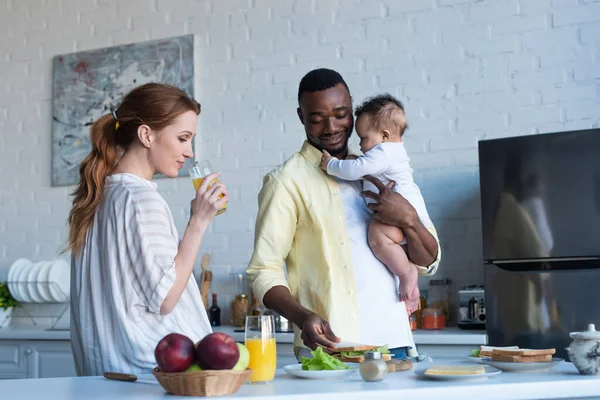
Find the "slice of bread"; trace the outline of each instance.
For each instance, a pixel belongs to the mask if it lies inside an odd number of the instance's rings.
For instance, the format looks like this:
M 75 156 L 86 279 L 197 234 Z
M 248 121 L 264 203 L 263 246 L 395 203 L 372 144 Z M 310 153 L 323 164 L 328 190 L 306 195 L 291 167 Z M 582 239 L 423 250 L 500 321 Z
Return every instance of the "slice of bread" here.
M 557 351 L 553 348 L 551 349 L 520 349 L 516 350 L 502 349 L 494 349 L 492 352 L 492 356 L 497 355 L 501 355 L 524 356 L 530 356 L 549 355 L 553 355 Z
M 404 371 L 412 369 L 413 365 L 412 361 L 408 359 L 401 359 L 395 360 L 391 359 L 393 360 L 386 361 L 386 363 L 388 367 L 388 372 L 397 372 Z
M 345 347 L 336 346 L 336 348 L 330 350 L 333 352 L 341 352 L 360 351 L 364 351 L 373 350 L 379 347 L 380 346 L 370 345 L 356 345 L 352 346 L 343 346 Z
M 550 362 L 552 359 L 552 355 L 548 354 L 549 355 L 526 356 L 506 355 L 502 355 L 492 354 L 492 361 L 505 362 L 523 363 L 546 362 Z
M 424 373 L 426 375 L 463 375 L 484 374 L 486 369 L 482 365 L 476 366 L 469 366 L 447 365 L 438 365 L 427 368 Z
M 363 361 L 364 361 L 364 356 L 354 356 L 350 357 L 337 354 L 333 354 L 332 356 L 338 359 L 343 362 L 359 363 Z M 392 355 L 390 354 L 382 354 L 382 358 L 384 361 L 388 361 L 392 359 Z
M 480 354 L 479 352 L 480 357 L 490 357 L 492 354 L 493 350 L 498 349 L 515 350 L 520 348 L 517 346 L 504 346 L 506 347 L 489 346 L 481 345 L 480 348 Z

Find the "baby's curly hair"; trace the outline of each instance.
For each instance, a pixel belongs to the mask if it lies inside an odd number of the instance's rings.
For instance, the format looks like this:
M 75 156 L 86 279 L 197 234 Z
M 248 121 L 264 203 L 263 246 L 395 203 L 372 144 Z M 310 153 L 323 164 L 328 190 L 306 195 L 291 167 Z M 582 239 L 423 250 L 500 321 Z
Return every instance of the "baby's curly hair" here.
M 402 136 L 405 130 L 408 128 L 403 104 L 397 99 L 389 93 L 385 93 L 368 98 L 360 105 L 355 108 L 355 115 L 357 119 L 361 116 L 368 116 L 372 124 L 378 129 L 394 129 Z

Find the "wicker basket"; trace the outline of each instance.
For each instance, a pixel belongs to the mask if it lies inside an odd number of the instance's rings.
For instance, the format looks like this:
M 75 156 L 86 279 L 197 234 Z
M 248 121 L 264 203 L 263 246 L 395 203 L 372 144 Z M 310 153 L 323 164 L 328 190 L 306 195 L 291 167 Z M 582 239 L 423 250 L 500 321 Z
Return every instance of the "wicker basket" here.
M 216 396 L 229 395 L 237 392 L 239 389 L 249 377 L 251 373 L 250 368 L 244 371 L 222 370 L 209 370 L 185 372 L 173 373 L 163 373 L 157 366 L 152 372 L 158 381 L 167 392 L 175 395 L 194 396 Z

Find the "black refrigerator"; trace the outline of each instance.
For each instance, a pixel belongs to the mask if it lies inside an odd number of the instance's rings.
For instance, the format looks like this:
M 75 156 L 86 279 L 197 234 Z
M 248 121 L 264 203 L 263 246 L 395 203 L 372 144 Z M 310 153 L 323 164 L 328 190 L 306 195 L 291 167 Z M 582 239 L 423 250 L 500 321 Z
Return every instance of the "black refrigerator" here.
M 556 356 L 567 359 L 566 347 L 571 343 L 570 332 L 585 330 L 590 322 L 600 326 L 600 129 L 550 133 L 480 141 L 478 145 L 486 307 L 487 313 L 486 327 L 489 346 L 519 346 L 523 348 L 556 348 Z

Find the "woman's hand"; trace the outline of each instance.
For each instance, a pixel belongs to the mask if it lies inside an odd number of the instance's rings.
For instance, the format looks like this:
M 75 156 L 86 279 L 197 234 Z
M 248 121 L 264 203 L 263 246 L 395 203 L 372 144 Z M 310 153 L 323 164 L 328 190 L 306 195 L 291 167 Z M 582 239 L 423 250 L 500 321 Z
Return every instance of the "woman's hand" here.
M 220 174 L 218 173 L 212 173 L 204 178 L 196 193 L 196 197 L 191 202 L 191 212 L 190 221 L 194 220 L 199 221 L 210 222 L 221 208 L 228 200 L 228 193 L 225 185 L 221 183 L 214 183 Z

